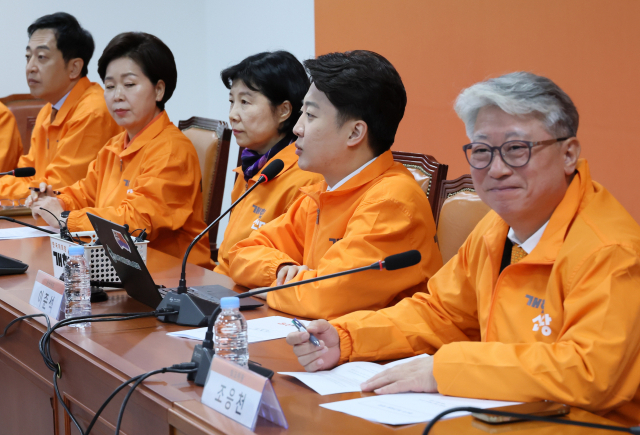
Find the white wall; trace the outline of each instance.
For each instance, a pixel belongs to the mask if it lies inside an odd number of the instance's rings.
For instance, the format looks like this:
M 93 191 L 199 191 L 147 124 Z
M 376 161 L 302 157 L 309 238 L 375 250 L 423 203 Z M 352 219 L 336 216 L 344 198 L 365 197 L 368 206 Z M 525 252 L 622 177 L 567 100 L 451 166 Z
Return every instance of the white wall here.
M 60 0 L 53 2 L 42 0 L 23 2 L 12 0 L 0 0 L 0 50 L 0 96 L 29 92 L 24 73 L 24 49 L 27 43 L 26 29 L 34 20 L 43 15 L 59 11 L 71 13 L 92 33 L 97 48 L 89 65 L 89 79 L 100 82 L 97 72 L 97 62 L 104 48 L 113 36 L 123 31 L 142 31 L 156 35 L 170 47 L 176 59 L 178 71 L 177 89 L 165 108 L 174 123 L 192 116 L 199 116 L 228 121 L 228 92 L 219 78 L 220 71 L 250 55 L 262 51 L 281 49 L 290 51 L 301 60 L 314 56 L 314 0 L 136 0 L 84 1 Z M 229 173 L 225 187 L 224 209 L 230 205 L 230 193 L 234 176 Z M 236 166 L 238 148 L 233 139 L 229 162 L 229 170 Z M 224 218 L 219 231 L 218 243 L 221 239 L 228 219 Z

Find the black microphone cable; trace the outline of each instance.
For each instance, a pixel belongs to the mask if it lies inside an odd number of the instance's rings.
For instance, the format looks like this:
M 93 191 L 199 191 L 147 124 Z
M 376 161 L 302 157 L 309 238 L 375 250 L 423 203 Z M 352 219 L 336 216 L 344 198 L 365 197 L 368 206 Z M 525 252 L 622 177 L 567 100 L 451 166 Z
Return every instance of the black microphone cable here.
M 47 330 L 39 342 L 39 349 L 46 366 L 53 371 L 53 384 L 55 393 L 64 410 L 69 416 L 81 435 L 88 435 L 102 412 L 115 396 L 124 388 L 132 382 L 136 382 L 125 397 L 119 413 L 116 433 L 118 433 L 126 406 L 133 392 L 145 379 L 156 374 L 170 372 L 188 374 L 197 370 L 197 363 L 192 362 L 178 364 L 133 377 L 121 384 L 105 401 L 96 413 L 85 432 L 75 417 L 65 403 L 58 386 L 58 379 L 62 378 L 61 366 L 51 358 L 50 341 L 51 334 L 57 329 L 76 323 L 121 321 L 175 313 L 169 310 L 158 310 L 153 312 L 133 313 L 114 313 L 94 315 L 80 316 L 62 320 L 52 327 L 48 316 L 43 313 L 22 316 L 12 320 L 5 328 L 0 338 L 5 337 L 10 327 L 20 321 L 31 318 L 44 317 L 47 324 Z
M 91 322 L 106 322 L 130 320 L 148 317 L 154 317 L 174 313 L 170 310 L 158 310 L 150 312 L 130 313 L 113 313 L 93 315 L 80 316 L 62 320 L 47 330 L 40 340 L 39 345 L 40 352 L 48 368 L 53 371 L 59 370 L 59 365 L 52 358 L 50 352 L 50 336 L 56 329 L 76 323 Z
M 436 423 L 445 416 L 454 412 L 467 412 L 517 418 L 523 420 L 537 421 L 583 427 L 636 434 L 640 434 L 640 426 L 630 427 L 631 428 L 578 421 L 560 419 L 526 414 L 516 413 L 471 407 L 457 407 L 443 411 L 431 420 L 429 424 L 425 428 L 422 435 L 427 435 Z
M 40 207 L 40 210 L 46 211 L 54 217 L 58 223 L 60 231 L 60 237 L 64 240 L 79 244 L 80 245 L 84 245 L 87 244 L 80 239 L 75 239 L 71 234 L 65 222 L 64 226 L 61 221 L 57 217 L 56 215 L 47 209 Z
M 46 366 L 53 371 L 53 384 L 56 395 L 63 408 L 70 418 L 78 430 L 80 434 L 86 435 L 85 431 L 83 431 L 80 425 L 65 403 L 59 391 L 57 380 L 62 377 L 62 373 L 60 364 L 55 362 L 51 356 L 50 343 L 50 338 L 53 331 L 62 327 L 77 323 L 92 322 L 106 322 L 128 320 L 147 317 L 151 317 L 174 313 L 169 310 L 157 310 L 152 312 L 136 313 L 115 313 L 94 315 L 80 316 L 62 320 L 52 327 L 50 325 L 46 315 L 48 326 L 47 330 L 40 340 L 39 345 L 39 349 Z
M 45 318 L 47 325 L 47 329 L 51 328 L 49 317 L 45 314 L 41 313 L 39 314 L 26 315 L 24 316 L 18 317 L 11 321 L 5 328 L 3 332 L 0 336 L 0 338 L 3 338 L 6 334 L 10 327 L 14 324 L 20 321 L 25 320 L 30 318 L 43 317 Z
M 197 364 L 193 362 L 185 363 L 177 364 L 171 367 L 167 367 L 157 370 L 155 370 L 139 376 L 128 392 L 123 401 L 119 413 L 115 431 L 115 435 L 119 435 L 122 421 L 125 409 L 128 402 L 135 389 L 147 378 L 156 374 L 169 372 L 172 373 L 179 373 L 188 374 L 197 371 Z M 88 435 L 88 431 L 87 433 L 84 435 Z

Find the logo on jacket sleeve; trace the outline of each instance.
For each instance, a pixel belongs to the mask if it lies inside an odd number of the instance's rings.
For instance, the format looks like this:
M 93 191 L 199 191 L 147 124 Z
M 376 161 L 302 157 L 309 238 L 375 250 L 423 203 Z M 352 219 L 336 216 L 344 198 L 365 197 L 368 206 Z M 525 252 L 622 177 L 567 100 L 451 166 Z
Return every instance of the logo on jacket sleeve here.
M 253 230 L 257 230 L 266 224 L 267 223 L 262 221 L 262 218 L 266 211 L 266 209 L 259 207 L 255 205 L 251 205 L 253 206 L 253 212 L 258 215 L 258 218 L 254 221 L 253 222 L 251 228 Z

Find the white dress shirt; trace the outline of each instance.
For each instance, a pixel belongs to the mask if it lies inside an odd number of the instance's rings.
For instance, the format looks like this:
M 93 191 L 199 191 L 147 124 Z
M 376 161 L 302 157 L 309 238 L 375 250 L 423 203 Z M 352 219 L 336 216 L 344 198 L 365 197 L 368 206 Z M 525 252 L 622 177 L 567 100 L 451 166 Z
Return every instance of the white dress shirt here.
M 335 190 L 341 186 L 361 172 L 368 166 L 372 163 L 378 158 L 376 157 L 375 157 L 369 161 L 344 178 L 337 183 L 333 186 L 328 186 L 327 188 L 327 192 L 329 192 Z
M 516 236 L 514 231 L 511 227 L 507 235 L 511 242 L 518 245 L 529 255 L 537 245 L 541 238 L 549 222 L 548 221 L 524 242 L 520 242 Z

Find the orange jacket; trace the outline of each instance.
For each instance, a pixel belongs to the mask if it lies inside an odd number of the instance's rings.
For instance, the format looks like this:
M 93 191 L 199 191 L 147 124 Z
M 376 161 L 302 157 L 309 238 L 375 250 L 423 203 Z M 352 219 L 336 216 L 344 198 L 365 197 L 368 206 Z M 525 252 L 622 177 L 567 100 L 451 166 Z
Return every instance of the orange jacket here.
M 146 228 L 151 247 L 181 259 L 189 244 L 205 227 L 203 216 L 203 203 L 201 187 L 201 174 L 196 150 L 186 136 L 170 122 L 166 112 L 162 113 L 130 142 L 128 147 L 124 149 L 125 132 L 111 139 L 99 153 L 97 159 L 91 163 L 86 177 L 71 186 L 63 188 L 59 198 L 64 204 L 65 210 L 73 210 L 66 221 L 70 231 L 94 231 L 86 213 L 91 213 L 119 224 L 128 224 L 131 231 Z M 193 248 L 189 257 L 190 262 L 211 269 L 210 250 L 207 234 Z
M 7 172 L 17 167 L 18 160 L 23 153 L 23 147 L 15 118 L 9 109 L 0 102 L 0 172 Z
M 534 250 L 521 261 L 498 272 L 509 226 L 494 212 L 490 212 L 477 226 L 456 255 L 427 283 L 430 294 L 418 293 L 395 306 L 378 312 L 357 312 L 333 321 L 340 334 L 341 360 L 385 360 L 435 352 L 434 373 L 440 393 L 453 396 L 526 402 L 546 399 L 581 407 L 628 425 L 640 424 L 640 227 L 607 190 L 591 179 L 586 161 L 580 161 L 577 173 Z
M 422 264 L 400 271 L 369 271 L 269 293 L 267 298 L 268 306 L 295 315 L 313 318 L 332 318 L 360 309 L 379 309 L 395 303 L 404 297 L 411 295 L 443 265 L 435 240 L 435 225 L 427 198 L 409 172 L 400 163 L 395 163 L 390 151 L 381 155 L 361 172 L 334 191 L 328 193 L 326 181 L 301 189 L 305 196 L 298 199 L 285 214 L 255 232 L 247 239 L 236 244 L 230 251 L 230 267 L 232 280 L 249 287 L 268 286 L 274 283 L 278 266 L 284 263 L 305 264 L 311 269 L 298 275 L 292 282 L 369 265 L 389 255 L 412 249 L 418 249 L 422 255 Z
M 229 250 L 238 242 L 247 238 L 254 231 L 286 212 L 291 205 L 301 194 L 299 188 L 308 185 L 315 184 L 323 180 L 322 175 L 300 170 L 297 163 L 298 157 L 295 153 L 295 146 L 291 144 L 278 153 L 275 158 L 283 160 L 284 168 L 276 178 L 259 186 L 237 205 L 231 213 L 229 222 L 226 228 L 223 241 L 220 246 L 218 253 L 218 260 L 219 264 L 214 271 L 229 276 Z M 241 195 L 257 181 L 260 175 L 258 173 L 246 183 L 240 166 L 234 170 L 238 175 L 231 196 L 232 203 L 236 201 Z
M 115 122 L 107 110 L 101 86 L 83 77 L 73 88 L 56 116 L 52 125 L 50 121 L 52 106 L 47 103 L 39 112 L 32 135 L 29 153 L 19 158 L 18 167 L 33 167 L 37 170 L 35 177 L 22 178 L 4 177 L 0 179 L 0 198 L 26 198 L 29 194 L 29 187 L 38 187 L 41 181 L 50 184 L 56 189 L 72 184 L 86 175 L 89 163 L 95 159 L 98 152 L 111 137 L 123 131 Z

